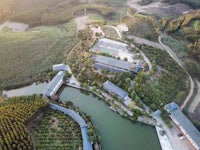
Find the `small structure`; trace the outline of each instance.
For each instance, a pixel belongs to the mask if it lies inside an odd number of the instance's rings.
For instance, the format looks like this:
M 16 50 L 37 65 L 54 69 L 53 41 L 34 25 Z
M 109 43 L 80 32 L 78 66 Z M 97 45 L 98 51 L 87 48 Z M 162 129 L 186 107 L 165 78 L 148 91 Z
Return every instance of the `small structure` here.
M 94 61 L 95 61 L 95 68 L 100 69 L 105 69 L 110 71 L 121 72 L 127 72 L 131 71 L 131 63 L 126 61 L 119 60 L 114 58 L 104 56 L 100 56 L 100 55 L 96 57 Z
M 128 32 L 128 28 L 126 24 L 124 22 L 123 24 L 119 24 L 117 27 L 118 29 L 121 33 L 124 32 Z
M 164 106 L 165 110 L 169 113 L 169 115 L 172 120 L 183 134 L 191 144 L 196 150 L 200 150 L 200 132 L 198 130 L 184 114 L 181 110 L 179 106 L 175 103 L 173 102 Z
M 59 71 L 55 77 L 51 80 L 43 92 L 42 91 L 43 96 L 51 97 L 52 96 L 57 92 L 62 85 L 64 81 L 63 80 L 65 76 L 65 71 Z
M 133 72 L 137 74 L 141 68 L 142 66 L 141 67 L 141 62 L 142 61 L 138 60 L 135 65 Z
M 122 89 L 111 82 L 110 81 L 106 81 L 103 85 L 103 88 L 110 93 L 115 94 L 124 100 L 124 101 L 128 99 L 129 97 L 128 98 L 128 93 Z
M 53 71 L 57 71 L 55 72 L 62 71 L 67 71 L 67 66 L 64 64 L 55 64 L 57 65 L 53 65 Z

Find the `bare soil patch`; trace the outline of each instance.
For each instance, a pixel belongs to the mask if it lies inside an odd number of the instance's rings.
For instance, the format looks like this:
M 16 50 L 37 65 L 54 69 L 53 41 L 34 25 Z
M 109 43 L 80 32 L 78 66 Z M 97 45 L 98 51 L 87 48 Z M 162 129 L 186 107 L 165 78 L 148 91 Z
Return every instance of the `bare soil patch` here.
M 23 32 L 27 30 L 29 26 L 30 25 L 22 23 L 16 22 L 12 22 L 8 21 L 4 23 L 5 24 L 0 25 L 0 30 L 6 27 L 10 29 L 14 32 Z
M 83 16 L 79 17 L 76 17 L 75 19 L 77 26 L 77 31 L 85 29 L 88 25 L 89 23 L 90 25 L 91 21 L 89 17 L 87 16 Z
M 189 6 L 185 4 L 179 3 L 173 5 L 167 4 L 169 3 L 153 2 L 147 5 L 142 5 L 138 4 L 138 1 L 141 1 L 139 0 L 128 0 L 127 4 L 131 7 L 132 7 L 137 10 L 138 13 L 146 13 L 151 15 L 154 14 L 158 15 L 159 17 L 170 16 L 176 14 L 176 15 L 180 15 L 188 11 L 192 10 L 193 9 Z

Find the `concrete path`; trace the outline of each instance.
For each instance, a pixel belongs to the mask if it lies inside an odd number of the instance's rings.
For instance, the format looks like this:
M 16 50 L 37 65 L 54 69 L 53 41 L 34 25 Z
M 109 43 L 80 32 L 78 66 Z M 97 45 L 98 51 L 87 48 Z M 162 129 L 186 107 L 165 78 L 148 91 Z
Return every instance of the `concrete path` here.
M 140 52 L 141 54 L 148 65 L 149 69 L 149 71 L 152 70 L 152 64 L 148 57 L 141 51 Z
M 196 79 L 197 91 L 196 96 L 194 98 L 190 106 L 188 111 L 192 114 L 193 114 L 196 108 L 200 102 L 200 82 L 197 80 Z
M 51 103 L 50 102 L 50 106 L 52 109 L 60 111 L 68 115 L 74 120 L 78 123 L 81 129 L 82 136 L 83 142 L 83 150 L 93 150 L 92 146 L 89 140 L 89 138 L 87 132 L 87 125 L 85 121 L 79 114 L 72 110 L 68 109 L 65 108 L 55 104 Z
M 172 146 L 166 134 L 162 135 L 160 135 L 160 132 L 164 130 L 163 129 L 157 126 L 155 126 L 158 137 L 162 148 L 162 150 L 173 150 Z
M 186 139 L 181 140 L 178 136 L 179 133 L 180 135 L 180 132 L 176 126 L 174 125 L 175 126 L 171 129 L 168 128 L 168 127 L 163 121 L 159 114 L 153 115 L 153 118 L 156 119 L 157 123 L 158 127 L 159 126 L 165 131 L 170 143 L 171 143 L 173 150 L 193 150 L 192 146 L 190 145 Z
M 126 37 L 129 39 L 133 39 L 135 43 L 142 44 L 146 44 L 146 45 L 154 47 L 159 49 L 164 50 L 163 46 L 160 44 L 156 42 L 152 41 L 139 37 L 132 35 Z

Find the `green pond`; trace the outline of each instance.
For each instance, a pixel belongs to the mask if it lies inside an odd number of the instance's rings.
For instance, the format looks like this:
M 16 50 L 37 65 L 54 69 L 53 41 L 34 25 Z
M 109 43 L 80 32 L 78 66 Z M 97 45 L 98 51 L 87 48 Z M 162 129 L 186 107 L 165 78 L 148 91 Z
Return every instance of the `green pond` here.
M 59 93 L 59 98 L 64 102 L 69 100 L 73 102 L 76 107 L 78 107 L 84 112 L 88 114 L 92 117 L 92 120 L 95 125 L 96 126 L 101 137 L 102 149 L 105 150 L 161 150 L 161 148 L 156 132 L 155 128 L 150 126 L 139 123 L 133 123 L 127 119 L 123 118 L 119 115 L 111 110 L 108 105 L 106 105 L 103 101 L 96 97 L 91 94 L 87 95 L 74 88 L 64 87 Z

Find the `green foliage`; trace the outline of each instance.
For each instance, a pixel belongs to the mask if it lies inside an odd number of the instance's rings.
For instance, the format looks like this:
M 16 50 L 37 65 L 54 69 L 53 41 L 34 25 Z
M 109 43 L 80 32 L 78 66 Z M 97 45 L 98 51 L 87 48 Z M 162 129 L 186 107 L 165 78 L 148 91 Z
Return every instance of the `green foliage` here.
M 156 41 L 157 40 L 158 30 L 158 26 L 157 28 L 156 22 L 154 18 L 141 15 L 142 16 L 138 15 L 139 16 L 134 15 L 134 16 L 130 18 L 131 17 L 124 17 L 121 22 L 126 23 L 129 29 L 129 31 L 124 33 L 126 34 L 135 35 L 140 37 L 147 38 L 147 39 Z
M 14 21 L 23 22 L 32 25 L 54 25 L 67 22 L 68 21 L 72 19 L 76 13 L 77 13 L 84 10 L 85 8 L 88 10 L 96 11 L 101 14 L 101 15 L 106 16 L 114 12 L 114 8 L 99 4 L 98 5 L 94 4 L 85 4 L 75 3 L 77 4 L 69 3 L 65 3 L 67 4 L 63 4 L 62 7 L 59 5 L 55 5 L 54 8 L 51 9 L 47 7 L 41 7 L 35 8 L 20 12 L 15 14 L 10 17 L 10 20 Z
M 162 71 L 160 76 L 156 79 L 152 81 L 148 82 L 144 82 L 144 80 L 143 79 L 144 84 L 142 87 L 142 91 L 139 91 L 139 93 L 143 91 L 145 95 L 149 99 L 145 98 L 144 102 L 150 106 L 151 106 L 151 108 L 155 110 L 156 109 L 162 107 L 166 104 L 177 100 L 175 99 L 177 95 L 180 91 L 184 92 L 184 93 L 188 91 L 187 90 L 186 84 L 187 76 L 184 70 L 164 51 L 151 47 L 147 46 L 143 46 L 142 50 L 152 62 L 154 59 L 164 70 Z M 138 83 L 139 89 L 141 84 L 142 83 Z M 179 100 L 178 103 L 180 103 Z
M 165 2 L 169 2 L 171 4 L 180 3 L 184 3 L 190 5 L 195 8 L 199 8 L 200 7 L 200 3 L 199 0 L 165 0 Z
M 28 97 L 20 97 L 12 98 L 8 99 L 0 104 L 0 148 L 3 149 L 15 149 L 32 150 L 33 148 L 33 144 L 25 126 L 26 123 L 40 110 L 48 105 L 47 101 L 41 99 L 41 97 L 37 96 L 30 96 Z
M 192 60 L 188 60 L 187 62 L 186 60 L 185 66 L 187 70 L 190 74 L 191 76 L 199 79 L 200 81 L 200 67 L 196 62 Z
M 167 45 L 172 49 L 175 51 L 175 52 L 179 57 L 183 57 L 187 56 L 187 43 L 182 41 L 177 40 L 173 38 L 170 36 L 165 36 L 162 38 L 162 42 L 166 45 Z
M 30 131 L 32 135 L 35 140 L 35 143 L 36 149 L 44 149 L 59 150 L 63 150 L 63 149 L 67 150 L 78 149 L 82 149 L 83 145 L 82 144 L 82 140 L 81 133 L 79 125 L 75 121 L 65 114 L 64 114 L 60 112 L 49 109 L 47 110 L 46 110 L 40 121 L 34 124 Z
M 151 3 L 153 1 L 151 0 L 142 0 L 138 2 L 140 5 L 147 5 Z
M 50 70 L 52 65 L 57 63 L 61 63 L 65 60 L 65 56 L 77 41 L 75 33 L 76 33 L 76 28 L 74 22 L 70 22 L 60 27 L 41 27 L 33 28 L 26 32 L 15 33 L 8 31 L 3 31 L 5 30 L 0 31 L 0 54 L 1 52 L 0 59 L 0 84 L 4 88 L 12 87 L 17 84 L 22 84 L 31 82 L 36 80 L 40 80 L 41 78 L 45 78 L 42 73 L 43 72 Z

